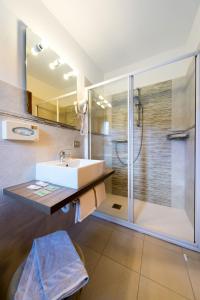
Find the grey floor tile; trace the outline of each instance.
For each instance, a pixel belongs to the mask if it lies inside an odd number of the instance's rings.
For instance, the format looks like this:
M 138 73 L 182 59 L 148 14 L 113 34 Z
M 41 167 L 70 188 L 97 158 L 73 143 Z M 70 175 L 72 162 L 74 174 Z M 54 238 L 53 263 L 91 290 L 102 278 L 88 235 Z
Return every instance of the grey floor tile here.
M 93 276 L 92 275 L 94 272 L 96 266 L 101 256 L 99 253 L 83 245 L 81 245 L 81 248 L 83 252 L 86 264 L 86 268 L 88 272 L 89 276 Z
M 75 224 L 74 224 L 67 229 L 67 231 L 69 235 L 72 238 L 70 239 L 76 240 L 77 238 L 84 229 L 89 222 L 89 220 L 91 219 L 87 218 L 86 219 L 79 223 Z
M 139 275 L 135 272 L 128 269 L 122 266 L 103 256 L 102 256 L 96 268 L 95 273 L 87 287 L 85 288 L 81 297 L 81 300 L 136 300 L 137 296 L 139 280 Z
M 189 299 L 194 299 L 192 289 L 183 255 L 159 246 L 155 244 L 145 241 L 144 244 L 144 248 L 143 252 L 141 273 L 146 277 L 151 279 L 170 289 L 183 296 Z
M 178 253 L 182 253 L 182 248 L 174 244 L 161 240 L 157 238 L 156 238 L 146 235 L 145 237 L 145 241 L 147 241 L 157 245 L 168 249 L 174 251 Z
M 115 261 L 137 272 L 140 272 L 142 254 L 143 244 L 143 240 L 132 235 L 119 231 L 118 232 L 114 231 L 103 253 L 104 255 L 109 257 Z
M 112 229 L 105 225 L 101 224 L 98 222 L 91 220 L 90 220 L 83 230 L 81 232 L 77 239 L 77 241 L 86 246 L 92 249 L 97 252 L 102 253 L 111 235 L 112 231 Z
M 185 253 L 188 257 L 188 258 L 199 261 L 200 263 L 200 252 L 193 251 L 188 249 L 183 248 L 182 250 L 184 254 Z
M 108 226 L 112 229 L 116 231 L 118 231 L 126 233 L 132 235 L 130 236 L 135 236 L 140 238 L 143 239 L 144 239 L 144 234 L 138 232 L 134 230 L 128 228 L 124 226 L 119 225 L 115 223 L 109 222 L 103 219 L 102 219 L 92 216 L 91 219 L 95 221 L 99 222 L 104 225 Z
M 162 286 L 153 281 L 143 277 L 141 275 L 139 287 L 138 300 L 186 300 L 186 298 L 181 296 L 170 290 L 169 289 Z
M 189 258 L 187 263 L 188 267 L 189 274 L 192 285 L 196 300 L 200 300 L 200 261 L 192 259 Z

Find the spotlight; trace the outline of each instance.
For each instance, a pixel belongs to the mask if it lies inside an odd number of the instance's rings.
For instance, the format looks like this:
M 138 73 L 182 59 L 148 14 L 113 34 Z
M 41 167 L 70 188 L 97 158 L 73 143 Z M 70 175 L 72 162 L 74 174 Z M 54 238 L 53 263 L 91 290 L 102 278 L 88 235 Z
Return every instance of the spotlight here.
M 71 75 L 72 76 L 73 76 L 77 77 L 79 73 L 77 69 L 76 71 L 75 68 L 71 73 L 70 71 Z
M 61 65 L 65 64 L 65 63 L 64 59 L 60 58 L 57 58 L 57 59 L 50 63 L 49 66 L 50 69 L 53 70 L 56 68 L 57 68 Z
M 56 69 L 55 68 L 55 66 L 54 62 L 52 62 L 49 64 L 49 68 L 52 70 Z
M 31 48 L 31 52 L 33 56 L 36 56 L 45 49 L 49 48 L 48 47 L 48 45 L 46 41 L 43 40 L 37 44 L 33 47 Z
M 45 48 L 46 50 L 49 46 L 46 40 L 42 40 L 38 45 L 38 46 L 41 50 L 42 52 Z

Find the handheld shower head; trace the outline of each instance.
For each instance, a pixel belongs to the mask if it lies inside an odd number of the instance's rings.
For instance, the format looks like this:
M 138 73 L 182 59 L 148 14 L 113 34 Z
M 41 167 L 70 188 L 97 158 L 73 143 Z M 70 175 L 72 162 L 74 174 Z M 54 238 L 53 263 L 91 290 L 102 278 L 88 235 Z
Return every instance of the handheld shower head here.
M 136 123 L 137 127 L 141 127 L 142 123 L 141 125 L 142 122 L 141 121 L 143 112 L 143 108 L 140 98 L 140 90 L 138 89 L 137 88 L 134 92 L 134 100 L 137 116 Z

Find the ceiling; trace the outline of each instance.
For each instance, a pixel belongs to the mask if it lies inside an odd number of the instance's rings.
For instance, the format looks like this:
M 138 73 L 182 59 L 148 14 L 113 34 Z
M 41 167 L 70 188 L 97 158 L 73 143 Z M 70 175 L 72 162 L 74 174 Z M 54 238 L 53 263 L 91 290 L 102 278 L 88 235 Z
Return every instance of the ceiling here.
M 83 0 L 56 0 L 43 0 L 43 2 L 50 11 L 66 29 L 99 68 L 105 73 L 135 63 L 152 56 L 184 46 L 188 38 L 200 1 L 200 0 Z

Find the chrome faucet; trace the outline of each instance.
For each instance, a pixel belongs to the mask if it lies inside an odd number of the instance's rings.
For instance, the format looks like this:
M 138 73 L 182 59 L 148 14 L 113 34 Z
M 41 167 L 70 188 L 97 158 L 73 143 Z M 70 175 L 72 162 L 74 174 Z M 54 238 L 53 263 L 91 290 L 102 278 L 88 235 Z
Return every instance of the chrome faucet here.
M 63 161 L 66 161 L 67 165 L 68 164 L 71 158 L 71 149 L 63 149 L 65 150 L 61 150 L 59 153 L 60 164 L 61 163 L 63 163 Z
M 65 157 L 65 153 L 62 149 L 59 153 L 59 157 L 60 163 L 63 163 L 63 161 Z

